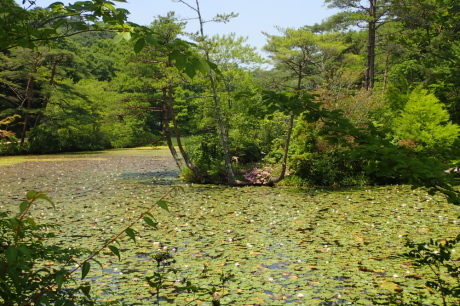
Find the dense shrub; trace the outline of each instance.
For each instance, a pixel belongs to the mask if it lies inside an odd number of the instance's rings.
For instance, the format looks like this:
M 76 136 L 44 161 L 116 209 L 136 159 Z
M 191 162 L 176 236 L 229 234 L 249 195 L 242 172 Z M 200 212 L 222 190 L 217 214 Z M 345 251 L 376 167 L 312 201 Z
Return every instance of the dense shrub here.
M 244 164 L 251 163 L 255 163 L 260 161 L 262 157 L 261 151 L 258 146 L 254 141 L 244 140 L 232 140 L 230 143 L 229 153 L 234 159 L 237 163 Z
M 324 185 L 347 185 L 351 183 L 358 183 L 385 184 L 400 183 L 411 184 L 414 188 L 425 187 L 431 192 L 443 192 L 451 202 L 459 202 L 453 187 L 459 185 L 452 174 L 447 174 L 445 170 L 455 165 L 441 157 L 450 155 L 451 146 L 443 148 L 442 154 L 432 154 L 430 150 L 423 150 L 417 151 L 394 142 L 389 136 L 392 131 L 376 126 L 370 121 L 361 127 L 357 127 L 348 120 L 340 116 L 335 116 L 331 113 L 326 124 L 317 129 L 308 129 L 306 125 L 300 126 L 296 133 L 297 138 L 292 148 L 291 165 L 294 174 L 313 184 Z
M 364 177 L 364 171 L 360 164 L 360 161 L 351 158 L 347 151 L 335 149 L 327 152 L 305 153 L 301 155 L 296 155 L 292 157 L 292 166 L 294 174 L 311 185 L 328 186 L 362 185 L 370 182 Z
M 27 152 L 28 148 L 28 144 L 27 142 L 21 146 L 20 142 L 17 138 L 13 137 L 8 138 L 10 139 L 1 139 L 0 142 L 0 155 L 14 155 L 21 154 Z
M 223 158 L 222 149 L 219 139 L 210 135 L 201 135 L 199 136 L 189 137 L 185 147 L 187 153 L 194 164 L 200 171 L 201 174 L 212 181 L 221 181 L 226 175 Z M 198 178 L 192 178 L 193 181 Z
M 89 296 L 89 287 L 83 284 L 75 287 L 66 286 L 73 281 L 67 277 L 69 272 L 67 268 L 53 269 L 43 266 L 43 262 L 51 262 L 66 266 L 77 264 L 77 259 L 84 254 L 89 254 L 86 250 L 75 248 L 64 248 L 58 245 L 50 245 L 43 242 L 55 234 L 51 231 L 59 227 L 55 224 L 39 224 L 26 214 L 38 199 L 50 201 L 43 193 L 31 191 L 27 195 L 27 199 L 20 204 L 20 212 L 14 216 L 7 212 L 0 212 L 0 272 L 0 301 L 5 305 L 94 305 L 93 300 Z
M 101 149 L 110 147 L 109 143 L 104 138 L 104 136 L 99 129 L 94 127 L 91 125 L 79 125 L 77 126 L 69 125 L 61 127 L 43 124 L 31 130 L 29 134 L 30 152 L 35 153 L 46 153 L 63 152 Z
M 418 87 L 409 96 L 408 100 L 403 109 L 393 120 L 393 136 L 396 141 L 407 143 L 411 141 L 412 145 L 408 147 L 415 151 L 422 152 L 435 156 L 444 156 L 450 149 L 460 133 L 460 126 L 451 123 L 449 113 L 435 96 L 422 88 Z
M 330 144 L 321 133 L 321 126 L 315 124 L 311 124 L 303 121 L 297 123 L 293 136 L 294 137 L 290 152 L 290 166 L 293 174 L 310 185 L 327 186 L 361 185 L 369 182 L 363 179 L 363 173 L 362 162 L 355 157 L 350 156 L 350 148 L 347 144 L 343 146 Z
M 205 181 L 218 182 L 227 182 L 227 174 L 223 157 L 223 150 L 219 139 L 208 134 L 204 135 L 188 137 L 185 146 L 185 150 L 193 163 L 204 177 Z M 246 140 L 230 140 L 229 149 L 230 156 L 233 160 L 233 167 L 237 175 L 239 168 L 245 168 L 245 165 L 257 163 L 262 159 L 262 154 L 256 143 Z M 194 177 L 190 171 L 184 170 L 182 174 L 182 178 L 187 181 L 200 181 L 200 179 Z

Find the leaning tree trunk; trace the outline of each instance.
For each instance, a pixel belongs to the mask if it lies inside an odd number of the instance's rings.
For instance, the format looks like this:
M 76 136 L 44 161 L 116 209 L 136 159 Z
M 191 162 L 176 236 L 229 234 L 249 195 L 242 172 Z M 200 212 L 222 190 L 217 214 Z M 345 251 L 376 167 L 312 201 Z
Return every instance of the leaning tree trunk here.
M 178 127 L 177 122 L 175 117 L 174 106 L 173 90 L 172 90 L 171 86 L 168 86 L 168 96 L 166 101 L 168 101 L 168 110 L 171 116 L 171 119 L 173 123 L 175 137 L 176 137 L 178 147 L 184 161 L 186 165 L 193 173 L 195 177 L 195 178 L 203 180 L 203 176 L 201 175 L 199 170 L 191 161 L 183 147 Z
M 269 181 L 270 185 L 271 184 L 277 183 L 284 179 L 286 172 L 287 168 L 288 150 L 289 152 L 290 142 L 291 136 L 294 124 L 294 119 L 295 115 L 291 113 L 289 117 L 288 129 L 284 146 L 284 152 L 282 161 L 282 165 L 281 174 L 277 177 L 271 177 Z
M 183 166 L 179 156 L 172 142 L 171 132 L 169 124 L 169 116 L 170 118 L 169 108 L 167 102 L 167 95 L 166 90 L 164 87 L 163 89 L 163 132 L 166 139 L 167 144 L 179 170 L 182 170 Z
M 287 169 L 287 162 L 290 144 L 290 142 L 292 131 L 294 127 L 294 122 L 295 116 L 292 112 L 289 116 L 289 120 L 287 133 L 284 148 L 284 149 L 281 172 L 279 176 L 277 177 L 270 178 L 269 183 L 272 184 L 277 183 L 284 179 Z M 299 67 L 299 72 L 297 78 L 297 86 L 296 91 L 299 93 L 301 89 L 302 81 L 304 75 L 302 72 L 303 66 L 301 63 Z
M 217 120 L 219 128 L 219 134 L 222 146 L 224 156 L 225 166 L 228 177 L 228 181 L 230 185 L 235 185 L 236 183 L 232 167 L 231 160 L 228 147 L 228 143 L 225 130 L 223 119 L 221 113 L 219 98 L 217 92 L 214 75 L 211 71 L 209 76 L 211 84 L 213 91 L 213 97 L 216 115 Z M 207 56 L 208 60 L 209 58 L 208 54 Z

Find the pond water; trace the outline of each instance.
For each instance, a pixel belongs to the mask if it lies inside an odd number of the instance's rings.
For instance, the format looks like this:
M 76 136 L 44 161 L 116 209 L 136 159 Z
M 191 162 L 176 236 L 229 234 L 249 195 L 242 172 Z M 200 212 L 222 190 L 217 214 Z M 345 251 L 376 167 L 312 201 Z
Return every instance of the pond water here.
M 14 212 L 28 190 L 47 191 L 58 207 L 55 211 L 45 203 L 37 203 L 32 213 L 39 221 L 62 225 L 56 238 L 50 242 L 70 247 L 97 248 L 124 229 L 143 212 L 149 208 L 159 225 L 157 231 L 140 222 L 132 228 L 140 233 L 136 245 L 127 236 L 120 240 L 121 261 L 107 250 L 99 258 L 102 266 L 93 265 L 89 276 L 93 284 L 93 292 L 103 301 L 118 299 L 129 305 L 152 305 L 156 300 L 145 279 L 157 271 L 157 262 L 151 257 L 162 252 L 169 252 L 175 261 L 161 271 L 173 268 L 178 271 L 166 275 L 168 286 L 161 291 L 161 304 L 191 304 L 211 305 L 211 294 L 188 294 L 179 288 L 188 280 L 201 287 L 209 289 L 220 284 L 219 278 L 222 273 L 234 274 L 233 281 L 225 285 L 221 303 L 231 305 L 279 305 L 289 303 L 300 305 L 324 304 L 329 301 L 341 304 L 358 304 L 388 305 L 389 297 L 401 291 L 409 297 L 425 292 L 419 271 L 399 255 L 404 252 L 404 234 L 421 242 L 431 238 L 455 236 L 459 229 L 457 224 L 458 208 L 447 204 L 443 198 L 431 198 L 421 191 L 411 191 L 407 186 L 394 186 L 340 190 L 276 187 L 234 187 L 207 185 L 189 185 L 178 180 L 178 170 L 166 149 L 138 148 L 88 153 L 0 158 L 0 209 Z M 169 199 L 170 214 L 155 204 L 171 187 L 181 185 L 184 191 Z

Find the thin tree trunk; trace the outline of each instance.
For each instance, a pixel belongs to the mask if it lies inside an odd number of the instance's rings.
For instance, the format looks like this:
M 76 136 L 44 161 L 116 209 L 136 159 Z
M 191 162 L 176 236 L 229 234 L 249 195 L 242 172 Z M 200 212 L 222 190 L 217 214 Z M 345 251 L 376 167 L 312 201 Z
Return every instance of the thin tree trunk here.
M 23 145 L 25 141 L 25 137 L 30 118 L 30 114 L 29 111 L 32 107 L 33 96 L 34 84 L 34 77 L 30 76 L 28 80 L 28 83 L 25 94 L 26 104 L 26 112 L 27 112 L 24 119 L 24 123 L 22 131 L 21 139 L 20 143 L 21 147 Z M 36 66 L 33 72 L 34 73 L 38 72 Z
M 367 58 L 367 64 L 366 69 L 365 84 L 366 90 L 370 90 L 374 88 L 375 70 L 375 54 L 376 32 L 376 12 L 377 0 L 369 0 L 370 4 L 369 12 L 370 18 L 368 25 L 368 35 Z
M 182 170 L 183 166 L 181 161 L 173 144 L 172 141 L 171 133 L 169 125 L 169 109 L 167 103 L 167 97 L 166 90 L 167 89 L 163 88 L 163 129 L 164 135 L 166 139 L 167 144 L 179 170 Z
M 217 89 L 215 76 L 212 69 L 209 74 L 209 78 L 211 83 L 213 94 L 214 105 L 219 129 L 219 135 L 222 145 L 225 164 L 226 171 L 228 176 L 228 181 L 231 186 L 236 184 L 230 156 L 228 148 L 228 143 L 226 135 L 222 116 L 221 111 L 219 98 L 217 93 Z M 202 38 L 205 39 L 203 27 L 204 23 L 202 18 L 199 6 L 199 2 L 200 1 L 196 0 L 196 12 L 197 12 L 200 25 L 200 33 Z M 205 46 L 205 54 L 208 61 L 210 60 L 209 52 L 207 46 Z
M 284 152 L 282 162 L 282 166 L 281 173 L 278 177 L 270 178 L 270 179 L 269 183 L 274 184 L 272 183 L 277 183 L 284 179 L 287 168 L 287 161 L 290 144 L 290 140 L 294 124 L 294 119 L 295 115 L 291 113 L 289 118 L 288 129 L 284 147 Z
M 45 111 L 48 104 L 51 98 L 51 93 L 47 93 L 46 97 L 45 97 L 42 109 L 44 109 L 37 114 L 37 118 L 35 120 L 34 127 L 37 127 L 40 123 L 43 116 L 43 112 Z M 54 61 L 51 71 L 51 74 L 49 84 L 50 88 L 54 86 L 57 66 L 63 58 L 60 58 L 56 61 Z
M 219 134 L 223 150 L 225 165 L 228 177 L 228 181 L 230 185 L 235 185 L 236 183 L 231 163 L 231 160 L 228 148 L 228 143 L 226 135 L 223 121 L 221 113 L 220 105 L 215 82 L 215 78 L 212 71 L 209 76 L 211 84 L 213 91 L 213 97 L 216 115 L 218 123 L 219 129 Z
M 24 120 L 22 132 L 20 144 L 22 146 L 24 144 L 25 140 L 25 136 L 27 131 L 27 127 L 29 123 L 30 114 L 28 113 L 26 113 Z
M 192 163 L 183 147 L 177 123 L 175 116 L 174 109 L 174 101 L 172 89 L 169 85 L 167 92 L 168 90 L 168 100 L 166 101 L 169 101 L 168 106 L 169 113 L 171 114 L 171 118 L 173 123 L 175 137 L 176 137 L 178 147 L 184 161 L 187 167 L 193 172 L 194 176 L 198 179 L 203 179 L 198 168 Z
M 277 183 L 282 180 L 284 179 L 287 169 L 287 162 L 290 144 L 290 141 L 294 124 L 295 115 L 292 112 L 289 117 L 289 120 L 287 133 L 284 148 L 284 149 L 281 172 L 279 176 L 278 177 L 270 178 L 270 179 L 269 183 L 274 184 L 272 183 Z M 297 86 L 296 90 L 298 94 L 300 94 L 301 86 L 302 85 L 303 73 L 302 74 L 303 65 L 299 65 L 299 72 L 297 78 Z
M 388 81 L 389 63 L 390 51 L 389 42 L 389 38 L 387 37 L 386 47 L 385 66 L 384 74 L 383 79 L 383 84 L 382 91 L 385 92 L 386 90 L 387 85 Z

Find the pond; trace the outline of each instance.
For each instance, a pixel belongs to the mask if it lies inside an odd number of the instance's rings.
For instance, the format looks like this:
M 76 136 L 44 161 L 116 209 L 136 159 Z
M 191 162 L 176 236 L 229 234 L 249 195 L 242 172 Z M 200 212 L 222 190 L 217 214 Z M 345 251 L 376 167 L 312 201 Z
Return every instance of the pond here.
M 186 184 L 178 180 L 178 171 L 167 149 L 137 148 L 84 153 L 40 156 L 0 157 L 0 209 L 14 212 L 28 190 L 47 191 L 57 206 L 56 211 L 44 203 L 37 203 L 32 213 L 40 222 L 56 222 L 62 226 L 53 243 L 71 247 L 97 248 L 124 229 L 144 211 L 152 207 L 158 231 L 141 222 L 132 228 L 140 233 L 136 244 L 127 237 L 122 238 L 119 247 L 122 251 L 120 260 L 108 250 L 99 257 L 100 266 L 94 264 L 89 275 L 99 301 L 119 300 L 129 305 L 152 305 L 156 299 L 145 278 L 157 272 L 157 263 L 152 257 L 160 253 L 169 253 L 173 260 L 159 272 L 174 268 L 175 273 L 166 274 L 167 287 L 161 290 L 161 304 L 192 305 L 211 305 L 212 296 L 223 295 L 221 302 L 228 305 L 311 305 L 333 303 L 363 305 L 388 305 L 390 298 L 399 295 L 409 297 L 428 292 L 424 287 L 423 273 L 428 271 L 415 269 L 410 262 L 400 256 L 404 251 L 404 236 L 422 243 L 432 238 L 448 238 L 458 235 L 458 207 L 450 205 L 441 197 L 432 197 L 421 191 L 412 191 L 406 186 L 367 187 L 336 190 L 280 187 L 238 187 Z M 170 213 L 154 204 L 172 187 L 183 186 L 183 192 L 168 198 Z M 207 290 L 211 293 L 186 293 L 180 289 L 188 281 Z M 232 281 L 220 287 L 220 276 L 232 274 Z M 437 295 L 431 295 L 428 304 L 437 304 Z M 212 293 L 213 286 L 218 293 Z

